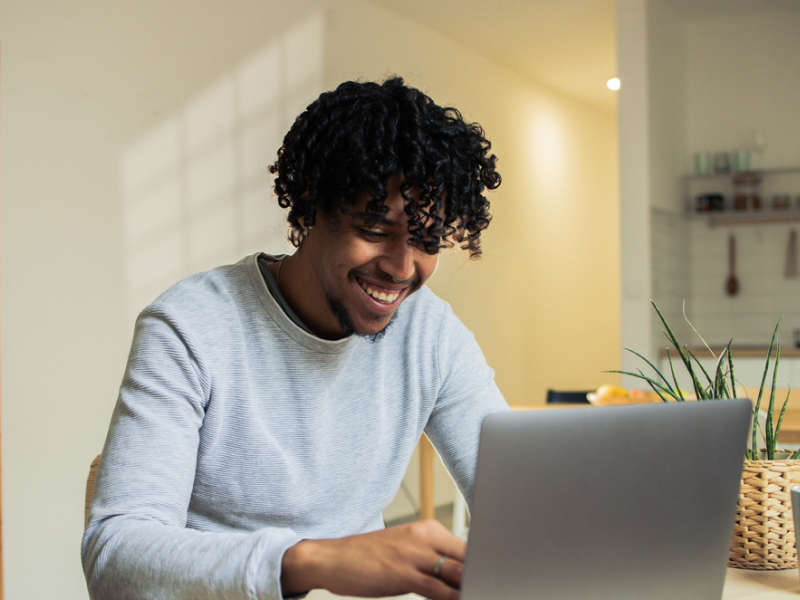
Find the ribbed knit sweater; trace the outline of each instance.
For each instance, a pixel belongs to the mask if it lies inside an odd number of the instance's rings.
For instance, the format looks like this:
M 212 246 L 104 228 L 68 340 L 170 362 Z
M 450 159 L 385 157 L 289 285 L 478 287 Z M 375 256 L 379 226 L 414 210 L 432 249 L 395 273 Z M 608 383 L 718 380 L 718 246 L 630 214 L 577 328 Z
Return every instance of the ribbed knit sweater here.
M 395 495 L 419 436 L 425 431 L 469 502 L 471 496 L 480 424 L 487 413 L 508 409 L 473 337 L 442 300 L 424 287 L 401 304 L 396 320 L 377 343 L 354 335 L 339 341 L 324 341 L 302 330 L 288 318 L 267 290 L 254 254 L 235 264 L 189 277 L 166 291 L 138 317 L 129 360 L 103 452 L 81 554 L 91 597 L 96 600 L 162 599 L 281 599 L 280 570 L 283 552 L 302 539 L 340 537 L 383 528 L 382 511 Z

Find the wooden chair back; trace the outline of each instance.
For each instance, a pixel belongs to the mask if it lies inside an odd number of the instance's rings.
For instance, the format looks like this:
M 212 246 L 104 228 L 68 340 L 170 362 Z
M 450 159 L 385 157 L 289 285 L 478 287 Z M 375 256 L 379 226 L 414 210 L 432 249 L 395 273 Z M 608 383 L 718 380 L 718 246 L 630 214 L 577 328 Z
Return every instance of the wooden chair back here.
M 88 515 L 95 485 L 95 481 L 101 456 L 99 454 L 91 463 L 86 485 L 85 500 L 84 528 L 88 525 Z

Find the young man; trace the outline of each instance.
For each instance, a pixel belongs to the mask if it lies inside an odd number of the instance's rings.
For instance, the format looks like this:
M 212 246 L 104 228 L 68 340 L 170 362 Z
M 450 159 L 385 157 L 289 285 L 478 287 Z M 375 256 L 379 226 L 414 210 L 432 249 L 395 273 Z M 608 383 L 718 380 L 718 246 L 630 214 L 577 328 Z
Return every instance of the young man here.
M 290 237 L 298 250 L 290 256 L 253 255 L 231 265 L 187 278 L 162 294 L 138 319 L 129 361 L 103 453 L 81 555 L 90 592 L 93 599 L 175 598 L 278 599 L 322 587 L 340 595 L 383 596 L 413 592 L 436 600 L 457 599 L 465 545 L 433 520 L 384 530 L 381 512 L 395 495 L 418 437 L 425 431 L 468 499 L 471 495 L 480 423 L 486 414 L 507 408 L 474 339 L 445 304 L 423 286 L 435 269 L 440 248 L 457 242 L 473 256 L 480 254 L 480 235 L 491 219 L 483 192 L 501 183 L 482 129 L 395 78 L 381 84 L 348 82 L 312 103 L 288 132 L 272 170 L 280 206 L 289 209 Z

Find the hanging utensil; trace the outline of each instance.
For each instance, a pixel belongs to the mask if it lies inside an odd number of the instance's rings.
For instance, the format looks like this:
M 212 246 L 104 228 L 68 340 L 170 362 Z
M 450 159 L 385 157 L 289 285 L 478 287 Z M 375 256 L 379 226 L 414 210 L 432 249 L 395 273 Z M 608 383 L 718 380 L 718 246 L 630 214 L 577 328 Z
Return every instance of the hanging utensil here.
M 729 276 L 726 282 L 726 291 L 729 296 L 735 296 L 739 290 L 739 283 L 735 273 L 735 237 L 731 234 L 729 237 Z
M 787 248 L 787 252 L 784 276 L 787 278 L 795 278 L 798 276 L 797 261 L 797 233 L 793 228 L 789 233 Z

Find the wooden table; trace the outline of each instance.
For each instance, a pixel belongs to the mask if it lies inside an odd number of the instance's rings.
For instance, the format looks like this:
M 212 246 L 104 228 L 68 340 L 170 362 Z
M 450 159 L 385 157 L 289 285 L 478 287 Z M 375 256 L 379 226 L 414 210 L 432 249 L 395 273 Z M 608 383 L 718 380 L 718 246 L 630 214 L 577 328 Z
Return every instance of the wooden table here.
M 797 569 L 773 571 L 760 571 L 728 568 L 723 593 L 721 600 L 797 600 L 800 593 L 800 574 Z
M 800 575 L 797 569 L 774 571 L 754 571 L 728 568 L 722 596 L 722 600 L 798 600 L 800 593 Z M 339 596 L 335 596 L 322 590 L 314 590 L 308 595 L 307 600 L 352 600 Z M 418 600 L 422 597 L 412 594 L 396 597 L 396 600 Z

